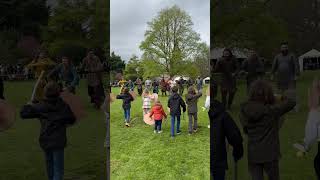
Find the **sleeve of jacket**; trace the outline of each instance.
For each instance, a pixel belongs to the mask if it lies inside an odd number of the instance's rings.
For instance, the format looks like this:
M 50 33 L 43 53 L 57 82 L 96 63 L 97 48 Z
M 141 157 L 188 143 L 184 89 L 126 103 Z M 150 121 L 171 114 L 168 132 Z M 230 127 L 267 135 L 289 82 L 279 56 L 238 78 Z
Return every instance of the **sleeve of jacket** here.
M 236 161 L 242 158 L 243 154 L 243 143 L 242 145 L 243 139 L 239 129 L 234 121 L 231 116 L 227 113 L 225 113 L 225 117 L 223 121 L 223 126 L 226 133 L 226 136 L 229 143 L 233 148 L 233 155 Z
M 65 114 L 66 118 L 65 116 L 66 120 L 66 124 L 70 124 L 71 125 L 75 123 L 76 122 L 76 118 L 74 114 L 68 104 L 67 106 L 66 104 L 66 108 L 67 110 Z
M 180 104 L 183 109 L 183 112 L 187 111 L 186 110 L 186 105 L 183 99 L 181 97 L 180 100 Z
M 171 108 L 171 97 L 169 97 L 167 105 L 168 108 Z
M 24 105 L 21 110 L 20 113 L 20 117 L 23 119 L 29 119 L 40 118 L 42 109 L 41 105 L 37 104 L 38 105 Z
M 124 98 L 123 94 L 119 94 L 121 95 L 117 95 L 116 98 L 117 99 L 123 99 Z
M 154 109 L 152 107 L 150 113 L 149 117 L 151 118 L 152 117 L 154 113 Z
M 279 103 L 272 106 L 271 108 L 273 112 L 276 116 L 280 117 L 292 110 L 295 107 L 296 103 L 296 97 L 295 90 L 287 90 L 285 93 L 284 100 L 283 100 Z

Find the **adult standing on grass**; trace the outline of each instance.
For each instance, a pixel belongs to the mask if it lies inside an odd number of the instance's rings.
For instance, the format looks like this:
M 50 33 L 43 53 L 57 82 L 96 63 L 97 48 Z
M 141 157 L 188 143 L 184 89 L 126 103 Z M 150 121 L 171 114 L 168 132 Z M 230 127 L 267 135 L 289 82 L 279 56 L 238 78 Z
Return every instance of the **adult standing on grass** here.
M 75 94 L 76 85 L 77 87 L 79 84 L 79 77 L 76 70 L 75 66 L 71 63 L 71 61 L 68 57 L 64 56 L 62 58 L 62 63 L 61 63 L 54 68 L 48 75 L 48 79 L 56 79 L 61 87 L 61 89 L 67 90 L 72 93 Z
M 197 79 L 196 78 L 196 83 L 197 91 L 200 92 L 202 90 L 203 84 L 202 80 L 199 75 Z
M 241 68 L 242 73 L 244 73 L 246 74 L 247 88 L 247 93 L 249 93 L 249 90 L 251 85 L 254 81 L 262 78 L 264 74 L 264 65 L 260 58 L 259 58 L 257 53 L 253 50 L 252 50 L 248 59 L 243 62 Z
M 141 96 L 143 92 L 142 83 L 141 79 L 139 78 L 137 78 L 135 82 L 136 86 L 137 86 L 138 94 Z
M 91 99 L 91 103 L 94 103 L 95 108 L 99 109 L 102 103 L 103 103 L 104 97 L 104 93 L 102 80 L 103 70 L 103 66 L 99 58 L 94 54 L 93 50 L 89 50 L 87 55 L 83 60 L 83 64 L 82 62 L 85 72 L 87 73 L 88 93 Z
M 163 77 L 161 81 L 160 80 L 160 84 L 162 95 L 163 96 L 167 96 L 167 92 L 168 88 L 167 89 L 168 84 Z
M 226 48 L 227 49 L 224 49 L 222 58 L 218 60 L 214 69 L 214 72 L 218 72 L 222 75 L 220 84 L 221 88 L 222 104 L 223 104 L 225 108 L 230 110 L 232 105 L 235 94 L 237 89 L 236 84 L 236 79 L 238 72 L 239 69 L 238 64 L 236 59 L 233 55 L 231 50 Z
M 145 89 L 147 89 L 150 93 L 152 90 L 152 80 L 151 82 L 150 77 L 147 77 L 146 81 L 145 82 Z
M 182 76 L 181 76 L 179 80 L 178 80 L 179 94 L 182 96 L 184 92 L 184 80 Z
M 281 94 L 285 91 L 289 89 L 296 89 L 296 80 L 300 73 L 299 65 L 298 61 L 293 53 L 290 53 L 289 50 L 288 44 L 289 43 L 285 42 L 281 44 L 281 53 L 275 56 L 271 72 L 271 78 L 273 81 L 275 73 L 277 75 L 276 79 L 277 87 Z M 298 106 L 296 106 L 295 110 L 298 111 Z
M 175 133 L 175 121 L 177 118 L 177 132 L 178 136 L 181 132 L 180 130 L 181 110 L 181 106 L 183 109 L 183 114 L 186 110 L 186 105 L 182 98 L 178 93 L 178 89 L 175 85 L 172 90 L 172 94 L 169 98 L 168 103 L 168 108 L 170 109 L 171 121 L 171 137 L 174 137 Z

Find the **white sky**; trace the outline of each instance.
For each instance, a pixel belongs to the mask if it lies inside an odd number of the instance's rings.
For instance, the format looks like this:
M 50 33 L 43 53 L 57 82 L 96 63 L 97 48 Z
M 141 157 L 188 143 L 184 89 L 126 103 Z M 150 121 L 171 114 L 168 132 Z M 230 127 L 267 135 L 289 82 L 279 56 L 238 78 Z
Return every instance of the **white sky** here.
M 191 16 L 194 25 L 193 29 L 200 34 L 201 40 L 205 42 L 209 45 L 210 43 L 210 0 L 111 0 L 110 9 L 110 50 L 121 56 L 122 60 L 128 61 L 130 57 L 134 54 L 140 57 L 142 53 L 139 48 L 140 43 L 144 40 L 144 34 L 147 29 L 147 22 L 151 21 L 155 17 L 161 9 L 177 5 Z

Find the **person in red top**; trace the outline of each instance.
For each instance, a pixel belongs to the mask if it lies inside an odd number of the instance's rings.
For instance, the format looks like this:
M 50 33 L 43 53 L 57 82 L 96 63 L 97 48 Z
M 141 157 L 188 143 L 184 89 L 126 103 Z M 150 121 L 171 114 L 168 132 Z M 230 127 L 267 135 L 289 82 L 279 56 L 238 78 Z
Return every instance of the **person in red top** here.
M 150 118 L 154 117 L 155 122 L 155 126 L 154 133 L 162 133 L 161 126 L 163 118 L 167 118 L 167 116 L 159 100 L 158 99 L 152 108 L 150 114 Z

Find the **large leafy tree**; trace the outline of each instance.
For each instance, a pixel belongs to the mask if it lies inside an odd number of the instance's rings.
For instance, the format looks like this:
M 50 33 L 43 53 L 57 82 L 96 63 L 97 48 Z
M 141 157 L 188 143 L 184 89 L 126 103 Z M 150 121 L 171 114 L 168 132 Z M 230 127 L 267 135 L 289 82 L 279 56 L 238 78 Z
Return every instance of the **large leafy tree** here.
M 196 51 L 198 45 L 200 40 L 199 34 L 195 32 L 192 28 L 193 24 L 190 16 L 186 12 L 182 10 L 177 6 L 172 6 L 172 7 L 164 9 L 159 12 L 158 16 L 154 18 L 151 22 L 148 22 L 148 29 L 145 33 L 145 40 L 141 43 L 140 48 L 144 53 L 146 57 L 150 56 L 153 58 L 145 60 L 153 60 L 159 66 L 163 66 L 160 69 L 172 76 L 178 73 L 183 73 L 183 69 L 181 66 L 182 62 L 190 59 Z
M 143 63 L 140 61 L 136 55 L 133 55 L 130 59 L 126 65 L 124 73 L 125 74 L 125 78 L 128 79 L 134 80 L 138 78 L 142 78 L 144 73 Z

